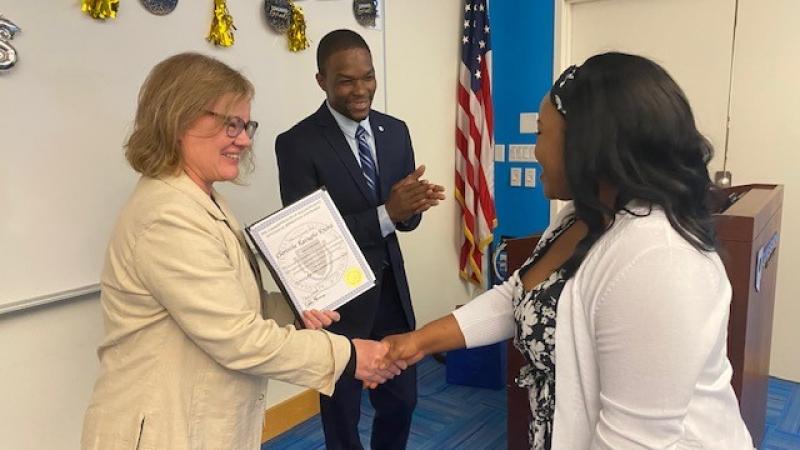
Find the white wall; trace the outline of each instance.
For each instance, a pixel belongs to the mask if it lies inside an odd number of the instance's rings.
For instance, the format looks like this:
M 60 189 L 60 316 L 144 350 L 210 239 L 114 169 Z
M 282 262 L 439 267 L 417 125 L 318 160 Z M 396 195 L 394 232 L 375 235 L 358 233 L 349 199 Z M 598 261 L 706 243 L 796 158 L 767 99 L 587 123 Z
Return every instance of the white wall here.
M 800 27 L 800 3 L 792 0 L 740 0 L 735 55 L 728 168 L 732 172 L 734 184 L 761 183 L 785 184 L 776 292 L 770 371 L 771 375 L 800 382 L 800 352 L 797 347 L 800 340 L 800 279 L 795 275 L 800 265 L 800 190 L 798 172 L 800 165 L 800 90 L 797 85 L 797 75 L 800 71 L 800 49 L 797 32 Z
M 64 449 L 77 449 L 84 412 L 99 365 L 95 350 L 102 337 L 102 318 L 97 294 L 84 298 L 0 316 L 0 438 L 0 448 L 25 450 Z
M 387 1 L 386 20 L 388 82 L 378 89 L 388 89 L 388 112 L 407 121 L 410 127 L 418 161 L 427 165 L 427 177 L 448 187 L 448 199 L 426 215 L 420 228 L 401 237 L 418 321 L 422 324 L 450 312 L 455 304 L 464 303 L 469 297 L 468 290 L 457 276 L 457 205 L 452 196 L 454 157 L 453 129 L 455 121 L 455 89 L 459 46 L 460 2 L 431 2 L 423 0 Z M 82 418 L 98 368 L 95 350 L 102 337 L 102 321 L 98 295 L 0 316 L 0 449 L 28 450 L 73 449 L 78 447 Z M 273 405 L 297 393 L 302 389 L 283 383 L 271 383 L 267 404 Z M 261 139 L 256 150 L 261 152 L 257 164 L 274 164 L 271 139 Z M 276 119 L 291 124 L 301 117 Z M 125 5 L 127 12 L 139 8 L 138 4 Z M 254 79 L 257 91 L 265 79 Z M 270 106 L 273 117 L 281 108 Z M 229 196 L 238 195 L 239 188 L 229 191 Z M 314 75 L 303 73 L 297 77 L 310 77 Z M 61 10 L 60 14 L 75 13 Z
M 417 163 L 426 165 L 426 178 L 445 186 L 447 199 L 441 204 L 424 214 L 421 225 L 412 233 L 399 233 L 413 301 L 419 327 L 452 311 L 455 305 L 464 303 L 471 298 L 470 289 L 459 277 L 457 257 L 460 244 L 458 240 L 459 207 L 454 198 L 456 88 L 460 53 L 463 7 L 460 1 L 401 0 L 387 2 L 386 40 L 388 99 L 388 112 L 406 121 L 410 129 Z
M 211 18 L 213 1 L 181 2 L 174 12 L 161 18 L 151 15 L 136 1 L 122 1 L 117 19 L 102 24 L 80 13 L 78 1 L 42 0 L 33 2 L 17 2 L 2 9 L 24 29 L 14 42 L 19 54 L 19 62 L 11 71 L 2 74 L 2 102 L 10 106 L 0 109 L 2 127 L 13 132 L 3 133 L 2 146 L 9 149 L 0 168 L 0 200 L 4 207 L 4 220 L 0 221 L 0 267 L 5 281 L 0 287 L 0 308 L 24 299 L 94 284 L 102 265 L 106 239 L 137 178 L 122 156 L 121 145 L 131 126 L 139 87 L 152 66 L 171 54 L 194 50 L 215 56 L 246 74 L 258 87 L 251 116 L 261 124 L 255 142 L 257 169 L 249 178 L 250 189 L 222 189 L 230 198 L 230 205 L 242 223 L 251 222 L 280 207 L 275 159 L 271 147 L 276 135 L 319 106 L 323 96 L 313 77 L 316 65 L 313 49 L 294 54 L 286 50 L 286 38 L 271 31 L 263 22 L 263 2 L 228 2 L 237 27 L 235 46 L 219 50 L 205 40 Z M 342 1 L 305 1 L 309 40 L 317 43 L 327 31 L 342 27 L 359 27 L 349 7 Z M 382 61 L 383 32 L 364 28 L 362 34 Z M 383 79 L 383 63 L 376 64 L 377 79 Z M 374 99 L 378 108 L 383 108 L 383 95 Z

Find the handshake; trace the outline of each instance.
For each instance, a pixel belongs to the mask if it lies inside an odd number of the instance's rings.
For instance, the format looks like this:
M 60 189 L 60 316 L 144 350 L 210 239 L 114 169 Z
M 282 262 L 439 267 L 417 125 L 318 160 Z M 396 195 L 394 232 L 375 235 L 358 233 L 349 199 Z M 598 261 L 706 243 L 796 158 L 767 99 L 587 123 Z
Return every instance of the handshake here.
M 465 338 L 455 317 L 450 314 L 427 324 L 420 329 L 406 333 L 387 336 L 381 342 L 361 339 L 351 339 L 355 349 L 356 363 L 355 379 L 363 381 L 365 387 L 374 388 L 398 375 L 410 365 L 415 364 L 426 355 L 466 347 Z M 307 328 L 317 329 L 326 327 L 341 317 L 334 311 L 306 311 L 303 320 Z
M 356 367 L 355 378 L 362 381 L 365 388 L 373 389 L 398 375 L 409 366 L 416 363 L 425 356 L 425 352 L 420 348 L 416 340 L 414 332 L 388 336 L 381 341 L 357 339 L 352 340 L 356 353 Z

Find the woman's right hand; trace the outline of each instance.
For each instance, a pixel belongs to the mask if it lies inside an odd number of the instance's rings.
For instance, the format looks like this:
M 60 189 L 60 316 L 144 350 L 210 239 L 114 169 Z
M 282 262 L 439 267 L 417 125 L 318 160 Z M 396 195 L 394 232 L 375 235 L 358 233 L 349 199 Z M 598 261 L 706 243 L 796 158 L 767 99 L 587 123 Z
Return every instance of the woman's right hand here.
M 389 345 L 389 349 L 386 357 L 387 361 L 393 362 L 398 361 L 404 361 L 406 365 L 413 365 L 423 358 L 426 354 L 421 350 L 414 331 L 407 333 L 387 336 L 381 341 Z
M 402 370 L 396 365 L 386 363 L 386 358 L 389 348 L 388 344 L 376 341 L 359 339 L 351 339 L 356 352 L 356 365 L 355 378 L 363 381 L 365 386 L 373 388 L 400 374 Z

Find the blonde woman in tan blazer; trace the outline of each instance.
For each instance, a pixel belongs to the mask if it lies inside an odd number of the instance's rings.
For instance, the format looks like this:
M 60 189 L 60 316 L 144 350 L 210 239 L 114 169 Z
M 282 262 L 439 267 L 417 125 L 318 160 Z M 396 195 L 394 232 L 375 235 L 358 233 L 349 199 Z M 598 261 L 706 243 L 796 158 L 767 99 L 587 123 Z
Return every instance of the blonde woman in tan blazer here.
M 381 370 L 387 347 L 375 342 L 349 339 L 320 330 L 296 330 L 293 326 L 281 327 L 268 317 L 279 309 L 279 302 L 268 303 L 253 268 L 258 266 L 243 239 L 240 227 L 221 196 L 212 188 L 215 181 L 235 181 L 251 165 L 250 144 L 258 124 L 250 119 L 251 83 L 236 71 L 214 59 L 196 54 L 179 54 L 159 63 L 152 71 L 141 89 L 134 129 L 126 145 L 126 158 L 142 177 L 120 215 L 109 244 L 101 280 L 101 297 L 106 333 L 98 352 L 102 367 L 83 423 L 82 450 L 189 450 L 258 449 L 265 407 L 264 394 L 268 377 L 331 393 L 339 376 L 355 376 L 374 386 L 399 373 L 399 366 Z M 303 319 L 307 327 L 318 328 L 339 319 L 334 311 L 308 313 Z

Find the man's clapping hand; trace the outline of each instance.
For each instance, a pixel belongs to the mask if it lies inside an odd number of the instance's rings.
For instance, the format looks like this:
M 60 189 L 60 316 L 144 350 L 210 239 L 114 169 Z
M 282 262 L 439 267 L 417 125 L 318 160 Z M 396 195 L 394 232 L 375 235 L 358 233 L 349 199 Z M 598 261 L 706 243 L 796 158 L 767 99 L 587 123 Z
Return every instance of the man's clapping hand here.
M 394 223 L 404 222 L 416 214 L 424 212 L 434 206 L 438 205 L 440 201 L 445 199 L 444 193 L 445 189 L 443 186 L 431 183 L 426 180 L 419 180 L 425 171 L 425 166 L 421 165 L 413 172 L 393 185 L 385 205 L 387 213 Z

